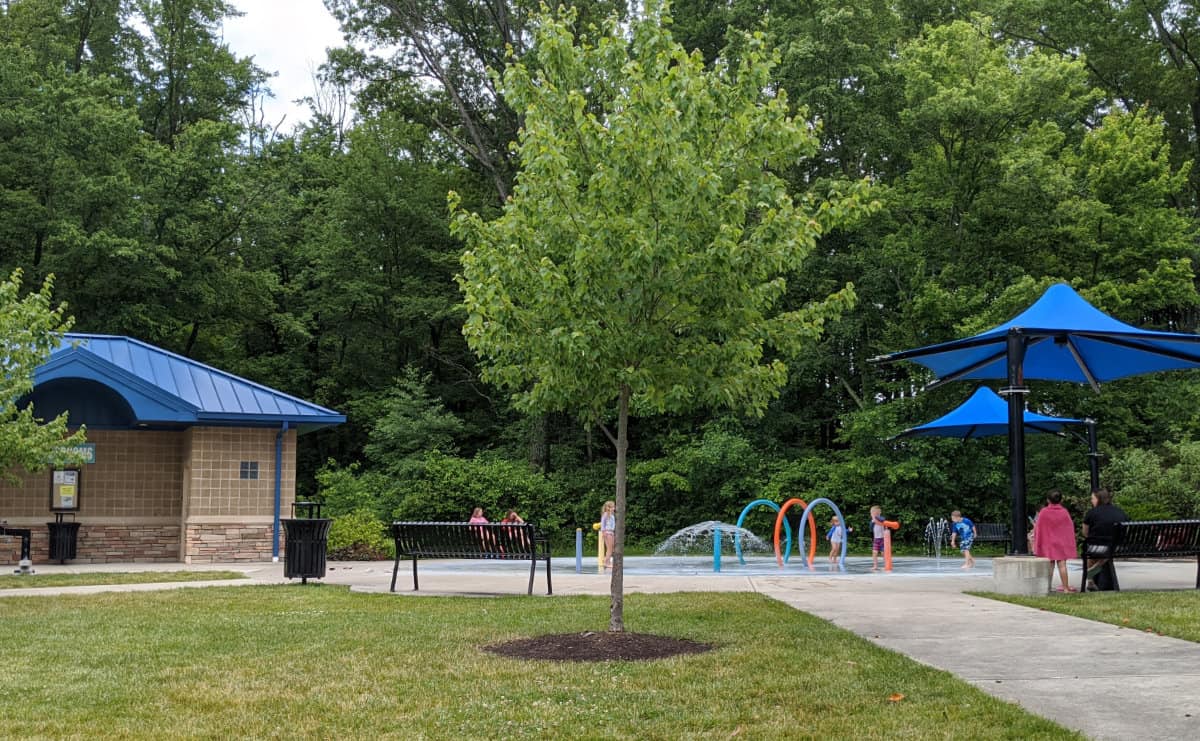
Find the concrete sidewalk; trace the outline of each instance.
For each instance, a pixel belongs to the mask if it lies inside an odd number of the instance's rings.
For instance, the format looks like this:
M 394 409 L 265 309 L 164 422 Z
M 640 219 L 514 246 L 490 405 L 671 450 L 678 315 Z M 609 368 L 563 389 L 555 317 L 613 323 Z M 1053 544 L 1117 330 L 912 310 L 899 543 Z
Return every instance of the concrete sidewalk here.
M 990 585 L 957 578 L 899 584 L 878 577 L 849 584 L 817 585 L 799 591 L 786 583 L 759 578 L 758 590 L 794 607 L 826 619 L 881 646 L 952 673 L 984 691 L 1097 739 L 1200 739 L 1200 644 L 962 594 L 962 590 L 988 589 Z M 1188 586 L 1187 577 L 1195 579 L 1195 565 L 1191 563 L 1182 583 L 1159 572 L 1150 582 L 1174 582 L 1176 588 Z M 1139 583 L 1132 570 L 1120 564 L 1123 583 Z M 1084 596 L 1066 596 L 1062 599 L 1088 599 Z
M 625 575 L 625 592 L 756 591 L 825 619 L 872 642 L 958 676 L 986 692 L 1097 739 L 1200 739 L 1200 644 L 966 595 L 964 591 L 988 591 L 993 584 L 989 573 L 888 574 L 838 573 L 771 575 L 638 573 L 633 567 Z M 516 562 L 429 562 L 420 563 L 421 592 L 411 592 L 411 570 L 403 563 L 397 582 L 397 600 L 407 595 L 524 595 L 529 568 Z M 202 567 L 177 564 L 124 564 L 81 566 L 37 566 L 39 573 L 78 573 L 106 571 L 196 570 L 197 581 L 155 585 L 126 585 L 0 590 L 0 596 L 127 591 L 213 585 L 285 583 L 282 564 L 208 564 Z M 1195 562 L 1119 562 L 1118 570 L 1125 589 L 1188 589 L 1195 585 Z M 387 592 L 392 574 L 392 563 L 329 563 L 324 582 L 366 592 Z M 555 559 L 553 578 L 554 594 L 608 594 L 609 577 L 590 568 L 576 575 L 573 560 Z M 203 571 L 217 569 L 243 571 L 244 580 L 203 581 Z M 534 598 L 546 592 L 544 569 L 539 567 L 534 586 Z M 1061 599 L 1088 599 L 1087 595 L 1064 595 Z

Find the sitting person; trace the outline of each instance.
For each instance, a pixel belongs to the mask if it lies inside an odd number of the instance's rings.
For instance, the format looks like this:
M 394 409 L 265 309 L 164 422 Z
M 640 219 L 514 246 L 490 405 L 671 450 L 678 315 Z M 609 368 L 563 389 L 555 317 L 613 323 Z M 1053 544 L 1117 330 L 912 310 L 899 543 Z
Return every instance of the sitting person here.
M 503 528 L 505 538 L 511 543 L 517 547 L 513 550 L 522 550 L 528 547 L 527 533 L 525 529 L 511 528 Z M 499 523 L 512 525 L 525 524 L 525 520 L 514 510 L 509 509 Z
M 1097 578 L 1109 561 L 1108 555 L 1111 551 L 1111 538 L 1115 535 L 1117 523 L 1129 521 L 1128 515 L 1118 506 L 1113 503 L 1113 494 L 1106 489 L 1101 488 L 1093 491 L 1091 497 L 1092 507 L 1083 517 L 1082 532 L 1084 538 L 1108 538 L 1110 543 L 1094 543 L 1087 546 L 1088 569 L 1086 574 L 1085 589 L 1111 588 L 1110 584 L 1097 584 Z
M 482 549 L 486 550 L 492 548 L 495 543 L 494 535 L 490 528 L 485 528 L 479 527 L 470 529 L 476 533 Z M 482 507 L 475 507 L 468 522 L 475 525 L 487 524 L 489 522 L 485 516 Z

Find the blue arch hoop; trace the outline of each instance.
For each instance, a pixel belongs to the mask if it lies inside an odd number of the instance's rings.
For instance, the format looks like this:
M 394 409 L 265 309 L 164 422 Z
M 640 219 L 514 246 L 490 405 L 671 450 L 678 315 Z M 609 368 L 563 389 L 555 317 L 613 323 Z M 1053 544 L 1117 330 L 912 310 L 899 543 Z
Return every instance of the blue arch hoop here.
M 806 518 L 810 516 L 810 512 L 817 504 L 827 504 L 832 508 L 843 528 L 846 528 L 846 520 L 837 506 L 831 500 L 822 497 L 816 499 L 809 503 L 802 514 L 800 522 L 803 523 Z M 842 540 L 841 554 L 838 562 L 839 570 L 846 571 L 845 560 L 847 551 L 848 535 L 848 529 L 846 529 Z M 801 526 L 799 536 L 799 550 L 803 557 L 805 551 L 804 530 Z
M 763 505 L 773 509 L 777 514 L 781 508 L 778 503 L 765 499 L 757 499 L 748 504 L 743 510 L 738 519 L 736 525 L 738 529 L 735 533 L 735 551 L 740 564 L 745 565 L 740 536 L 740 532 L 745 519 L 749 512 L 756 506 Z M 784 523 L 786 538 L 786 543 L 784 551 L 784 558 L 785 564 L 790 557 L 792 538 L 790 525 L 785 518 Z

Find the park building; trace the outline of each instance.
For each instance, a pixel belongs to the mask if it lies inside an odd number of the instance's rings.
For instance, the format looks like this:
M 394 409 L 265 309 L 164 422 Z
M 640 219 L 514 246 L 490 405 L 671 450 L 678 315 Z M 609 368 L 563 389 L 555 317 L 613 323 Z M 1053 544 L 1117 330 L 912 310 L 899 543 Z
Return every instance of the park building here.
M 289 517 L 295 496 L 297 436 L 346 421 L 341 414 L 129 337 L 67 333 L 62 343 L 35 372 L 33 392 L 20 403 L 32 402 L 36 416 L 47 420 L 67 411 L 70 427 L 86 426 L 87 444 L 77 451 L 80 462 L 37 473 L 17 473 L 17 482 L 0 479 L 0 523 L 31 530 L 33 563 L 49 562 L 51 522 L 76 522 L 75 563 L 140 562 L 178 562 L 189 563 L 267 561 L 282 555 L 280 517 Z M 0 538 L 0 563 L 17 563 L 20 545 L 15 538 Z

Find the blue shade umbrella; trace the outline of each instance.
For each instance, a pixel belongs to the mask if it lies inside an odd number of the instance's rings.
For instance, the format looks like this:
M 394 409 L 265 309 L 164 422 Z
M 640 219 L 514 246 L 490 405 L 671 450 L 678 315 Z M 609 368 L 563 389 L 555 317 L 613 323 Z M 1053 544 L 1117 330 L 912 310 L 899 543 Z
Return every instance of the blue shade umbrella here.
M 1132 375 L 1200 367 L 1200 335 L 1142 330 L 1114 319 L 1089 304 L 1066 284 L 1054 284 L 1028 309 L 1010 321 L 976 336 L 877 357 L 874 362 L 912 361 L 928 367 L 939 377 L 929 388 L 960 379 L 1005 379 L 1007 384 L 1000 394 L 1007 397 L 1009 455 L 1011 475 L 1013 554 L 1028 553 L 1024 533 L 1025 511 L 1024 396 L 1028 393 L 1025 378 L 1086 383 L 1098 392 L 1100 383 Z
M 1024 355 L 1020 361 L 1023 376 L 1013 385 L 1020 385 L 1022 378 L 1088 383 L 1098 392 L 1100 383 L 1132 375 L 1200 367 L 1200 335 L 1143 330 L 1121 322 L 1096 309 L 1067 285 L 1059 283 L 1052 286 L 1028 309 L 1010 321 L 975 336 L 877 357 L 876 362 L 910 360 L 931 369 L 939 377 L 928 389 L 957 379 L 1008 379 L 1008 337 L 1014 334 L 1020 337 Z
M 969 399 L 952 411 L 930 422 L 903 431 L 894 437 L 949 437 L 964 440 L 988 436 L 1006 435 L 1009 429 L 1007 402 L 988 387 L 979 387 Z M 1063 435 L 1069 425 L 1085 425 L 1087 434 L 1085 440 L 1089 448 L 1088 458 L 1090 478 L 1092 489 L 1099 488 L 1099 454 L 1094 420 L 1063 418 L 1043 415 L 1024 410 L 1024 426 L 1027 431 Z
M 950 412 L 932 421 L 900 432 L 896 437 L 945 437 L 967 439 L 1008 434 L 1008 414 L 1007 403 L 990 388 L 980 387 L 962 404 Z M 1068 425 L 1085 425 L 1084 420 L 1042 415 L 1026 410 L 1024 414 L 1024 424 L 1027 431 L 1061 434 Z

